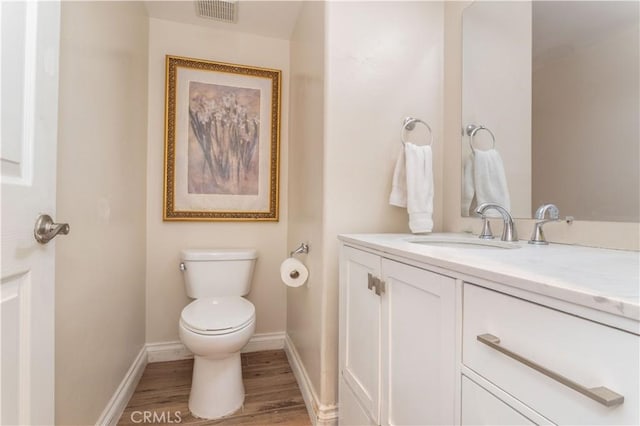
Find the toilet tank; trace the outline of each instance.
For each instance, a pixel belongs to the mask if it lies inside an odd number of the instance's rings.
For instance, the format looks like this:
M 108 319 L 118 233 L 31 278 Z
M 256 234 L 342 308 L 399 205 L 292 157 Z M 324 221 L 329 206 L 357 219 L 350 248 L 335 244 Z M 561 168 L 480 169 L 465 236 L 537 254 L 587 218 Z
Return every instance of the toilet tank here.
M 232 296 L 243 296 L 249 293 L 254 267 L 257 257 L 257 252 L 253 249 L 190 249 L 181 251 L 181 266 L 187 295 L 191 298 L 219 297 Z

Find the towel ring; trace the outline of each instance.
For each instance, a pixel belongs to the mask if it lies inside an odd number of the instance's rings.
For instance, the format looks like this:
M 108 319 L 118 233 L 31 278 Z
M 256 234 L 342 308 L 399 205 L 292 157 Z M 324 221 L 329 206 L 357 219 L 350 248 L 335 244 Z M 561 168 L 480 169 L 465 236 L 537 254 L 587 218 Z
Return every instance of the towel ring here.
M 429 125 L 423 120 L 411 117 L 406 117 L 403 122 L 401 130 L 401 142 L 404 146 L 407 142 L 404 138 L 404 130 L 412 131 L 415 127 L 415 123 L 419 123 L 423 124 L 427 128 L 429 132 L 430 138 L 428 145 L 430 147 L 433 143 L 433 134 L 431 129 Z
M 473 140 L 477 132 L 481 130 L 485 130 L 491 135 L 492 141 L 492 149 L 495 149 L 496 141 L 495 136 L 491 130 L 483 125 L 477 125 L 471 124 L 466 127 L 466 132 L 469 137 L 469 144 L 472 151 L 475 155 L 475 149 L 473 145 Z

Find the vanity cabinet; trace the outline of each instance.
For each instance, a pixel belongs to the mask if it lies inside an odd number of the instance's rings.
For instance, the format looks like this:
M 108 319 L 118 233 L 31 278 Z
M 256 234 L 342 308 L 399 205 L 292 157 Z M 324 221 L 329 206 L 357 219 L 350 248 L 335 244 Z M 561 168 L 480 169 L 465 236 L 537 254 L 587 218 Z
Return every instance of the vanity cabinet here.
M 455 281 L 451 278 L 344 245 L 341 252 L 340 278 L 340 423 L 345 425 L 380 424 L 452 424 L 454 420 L 455 369 Z
M 492 258 L 469 257 L 477 269 L 470 269 L 458 252 L 431 249 L 423 255 L 371 243 L 372 236 L 361 246 L 354 240 L 342 243 L 340 256 L 339 401 L 339 423 L 345 425 L 438 424 L 442 425 L 611 424 L 640 425 L 640 322 L 635 311 L 638 305 L 619 303 L 619 315 L 596 308 L 605 298 L 589 296 L 593 303 L 582 297 L 580 305 L 571 300 L 581 298 L 580 293 L 563 299 L 547 296 L 560 288 L 536 281 L 524 285 L 503 275 L 486 272 L 497 267 Z M 526 244 L 519 251 L 531 261 L 536 272 L 540 264 L 534 247 L 528 253 Z M 617 276 L 616 285 L 626 282 L 637 286 L 634 270 L 629 268 L 631 279 Z M 584 249 L 585 254 L 597 259 L 595 249 Z

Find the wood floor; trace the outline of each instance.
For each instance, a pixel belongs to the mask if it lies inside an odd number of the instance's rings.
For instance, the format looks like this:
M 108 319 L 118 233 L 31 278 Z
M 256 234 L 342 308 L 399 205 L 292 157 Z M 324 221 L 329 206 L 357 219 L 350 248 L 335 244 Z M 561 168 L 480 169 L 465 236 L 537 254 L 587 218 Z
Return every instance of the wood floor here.
M 188 400 L 192 376 L 193 360 L 186 360 L 148 364 L 141 379 L 118 424 L 125 425 L 152 423 L 153 421 L 143 422 L 144 411 L 155 413 L 155 424 L 176 423 L 194 425 L 311 425 L 299 388 L 283 350 L 275 350 L 242 354 L 243 380 L 246 394 L 244 405 L 239 411 L 230 416 L 216 420 L 205 420 L 193 417 L 188 410 Z

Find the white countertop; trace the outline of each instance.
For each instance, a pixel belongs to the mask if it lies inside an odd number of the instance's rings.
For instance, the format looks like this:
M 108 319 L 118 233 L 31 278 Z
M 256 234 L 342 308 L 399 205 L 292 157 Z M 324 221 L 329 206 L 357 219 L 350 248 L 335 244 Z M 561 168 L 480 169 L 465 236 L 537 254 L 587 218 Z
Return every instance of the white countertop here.
M 512 249 L 452 248 L 444 246 L 415 244 L 408 241 L 421 237 L 413 234 L 349 234 L 338 236 L 343 243 L 363 246 L 381 252 L 489 280 L 500 282 L 532 292 L 603 311 L 640 322 L 640 252 L 604 249 L 551 243 L 545 246 L 529 245 L 526 240 L 515 243 L 520 248 Z M 471 234 L 428 234 L 426 238 L 450 237 L 478 239 Z

